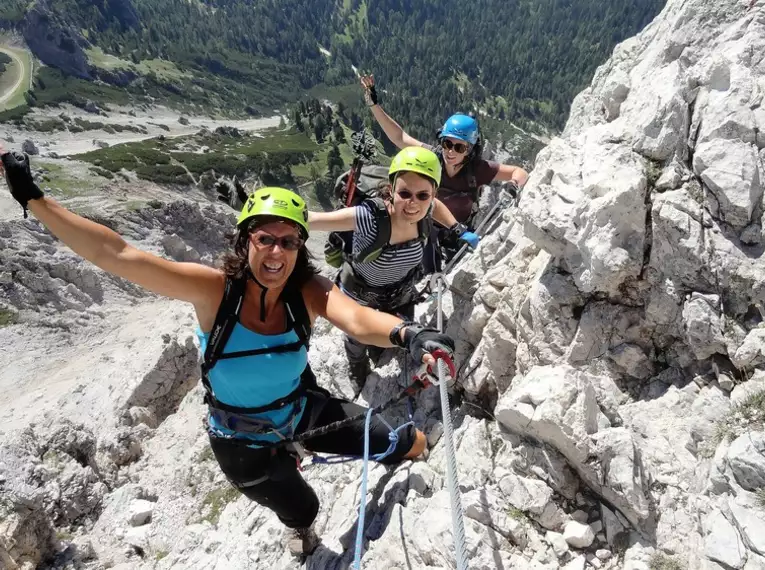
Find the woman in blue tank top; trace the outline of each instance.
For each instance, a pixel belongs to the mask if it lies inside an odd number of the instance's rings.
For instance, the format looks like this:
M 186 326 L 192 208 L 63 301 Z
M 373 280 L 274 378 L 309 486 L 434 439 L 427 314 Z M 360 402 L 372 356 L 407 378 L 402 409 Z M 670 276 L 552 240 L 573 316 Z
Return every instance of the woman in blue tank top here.
M 233 253 L 227 255 L 220 270 L 200 264 L 173 262 L 134 248 L 113 230 L 68 211 L 41 191 L 32 178 L 27 155 L 7 152 L 0 146 L 1 165 L 13 197 L 22 205 L 25 217 L 28 210 L 72 250 L 104 270 L 128 280 L 158 294 L 192 303 L 199 322 L 199 339 L 204 352 L 203 379 L 209 411 L 207 422 L 212 450 L 228 480 L 247 497 L 271 509 L 291 531 L 289 547 L 294 554 L 310 554 L 320 541 L 311 527 L 320 507 L 317 496 L 299 473 L 295 460 L 283 448 L 270 445 L 275 441 L 363 413 L 365 409 L 346 400 L 331 397 L 317 385 L 307 361 L 307 343 L 314 320 L 319 315 L 364 343 L 385 347 L 396 346 L 408 349 L 415 358 L 434 365 L 433 351 L 440 349 L 452 355 L 454 344 L 449 337 L 363 306 L 346 296 L 311 266 L 305 241 L 308 236 L 308 212 L 304 201 L 297 194 L 282 188 L 262 188 L 250 196 L 238 220 L 238 232 Z M 359 456 L 363 453 L 363 421 L 302 442 L 308 450 Z M 396 449 L 382 462 L 393 464 L 421 455 L 427 444 L 423 433 L 411 427 L 402 431 Z M 387 427 L 376 417 L 370 435 L 371 454 L 383 453 L 389 446 Z

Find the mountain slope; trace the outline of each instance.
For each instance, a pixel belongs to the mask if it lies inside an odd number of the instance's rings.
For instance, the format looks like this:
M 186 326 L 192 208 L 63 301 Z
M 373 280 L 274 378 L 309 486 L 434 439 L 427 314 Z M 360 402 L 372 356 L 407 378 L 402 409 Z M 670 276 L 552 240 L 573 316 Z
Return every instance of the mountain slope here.
M 241 0 L 234 2 L 218 0 L 168 0 L 159 6 L 151 0 L 37 0 L 7 0 L 0 9 L 0 26 L 20 29 L 41 60 L 83 79 L 99 78 L 128 89 L 133 95 L 186 100 L 204 108 L 261 111 L 299 97 L 302 90 L 321 83 L 339 85 L 355 81 L 352 66 L 375 70 L 390 95 L 387 99 L 390 109 L 422 137 L 450 111 L 478 106 L 496 118 L 555 128 L 562 126 L 568 104 L 616 42 L 640 30 L 658 11 L 665 1 L 545 0 L 481 0 L 477 2 L 418 0 L 346 0 Z M 168 60 L 182 72 L 173 77 L 163 76 L 142 63 Z M 109 64 L 92 47 L 116 59 Z M 329 48 L 329 57 L 320 49 Z

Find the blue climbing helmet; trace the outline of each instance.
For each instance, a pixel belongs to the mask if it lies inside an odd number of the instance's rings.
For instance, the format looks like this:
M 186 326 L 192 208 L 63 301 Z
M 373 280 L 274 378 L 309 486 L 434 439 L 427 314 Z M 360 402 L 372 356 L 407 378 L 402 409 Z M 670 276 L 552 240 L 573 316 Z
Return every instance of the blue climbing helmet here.
M 478 124 L 475 118 L 464 114 L 454 114 L 446 120 L 439 134 L 440 138 L 448 137 L 461 140 L 473 145 L 477 143 L 479 136 Z

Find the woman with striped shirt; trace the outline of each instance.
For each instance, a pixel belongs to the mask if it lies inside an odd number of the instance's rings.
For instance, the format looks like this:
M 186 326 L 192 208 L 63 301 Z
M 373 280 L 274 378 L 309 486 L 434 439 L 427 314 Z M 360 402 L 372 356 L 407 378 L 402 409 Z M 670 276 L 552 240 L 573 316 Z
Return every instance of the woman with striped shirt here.
M 382 311 L 398 315 L 406 320 L 413 319 L 416 297 L 415 282 L 419 278 L 425 246 L 433 218 L 449 227 L 458 226 L 448 209 L 434 197 L 441 178 L 441 166 L 438 157 L 428 149 L 413 147 L 400 151 L 393 160 L 389 169 L 390 185 L 383 193 L 384 198 L 367 200 L 357 206 L 330 212 L 310 212 L 308 221 L 312 231 L 353 231 L 352 255 L 345 261 L 338 277 L 338 286 L 348 295 L 360 303 Z M 369 372 L 368 349 L 373 349 L 346 335 L 345 348 L 349 361 L 351 377 L 361 390 Z M 463 230 L 458 237 L 474 246 L 479 241 L 475 234 Z M 370 355 L 375 361 L 381 352 L 375 351 Z

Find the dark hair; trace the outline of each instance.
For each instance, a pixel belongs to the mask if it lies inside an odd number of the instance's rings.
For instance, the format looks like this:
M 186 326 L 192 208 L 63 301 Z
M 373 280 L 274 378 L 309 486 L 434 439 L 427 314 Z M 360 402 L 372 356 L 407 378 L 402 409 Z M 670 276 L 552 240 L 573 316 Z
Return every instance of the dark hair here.
M 233 235 L 233 251 L 226 252 L 221 258 L 221 268 L 228 279 L 240 279 L 244 277 L 248 269 L 248 251 L 249 234 L 259 226 L 272 220 L 264 217 L 246 228 L 241 229 Z M 297 258 L 295 266 L 286 283 L 285 289 L 290 288 L 300 290 L 311 278 L 320 273 L 312 262 L 313 257 L 305 244 L 297 251 Z
M 377 184 L 376 191 L 379 197 L 383 199 L 386 202 L 393 202 L 393 189 L 397 176 L 393 176 L 389 181 L 382 180 Z

